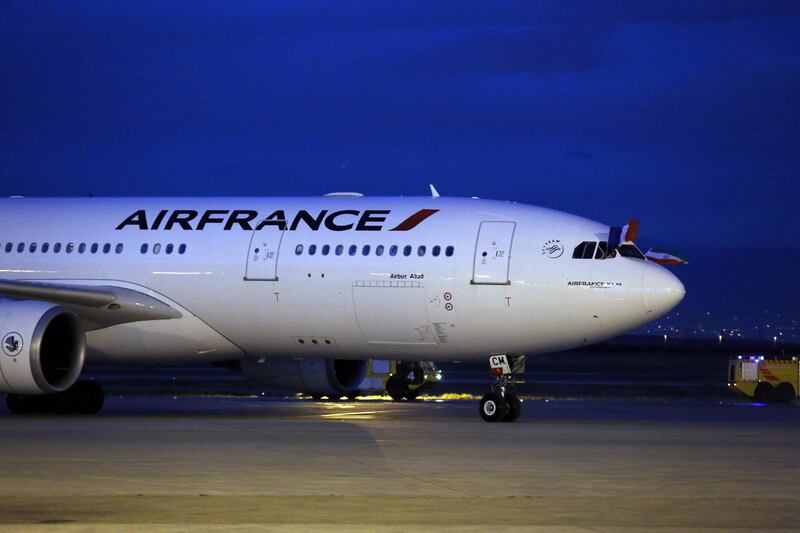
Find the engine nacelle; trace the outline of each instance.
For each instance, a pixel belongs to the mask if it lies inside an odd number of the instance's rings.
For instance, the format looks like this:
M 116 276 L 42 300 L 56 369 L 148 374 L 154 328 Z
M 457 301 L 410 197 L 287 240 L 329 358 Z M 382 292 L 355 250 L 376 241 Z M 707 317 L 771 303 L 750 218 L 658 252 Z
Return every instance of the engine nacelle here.
M 79 318 L 71 311 L 48 302 L 0 300 L 0 392 L 20 394 L 46 394 L 62 392 L 74 384 L 82 371 L 86 349 L 85 334 Z
M 356 391 L 366 376 L 368 361 L 364 360 L 322 359 L 268 359 L 262 362 L 251 359 L 245 359 L 240 362 L 241 371 L 250 379 L 269 388 L 277 390 L 301 392 L 317 396 L 339 397 Z

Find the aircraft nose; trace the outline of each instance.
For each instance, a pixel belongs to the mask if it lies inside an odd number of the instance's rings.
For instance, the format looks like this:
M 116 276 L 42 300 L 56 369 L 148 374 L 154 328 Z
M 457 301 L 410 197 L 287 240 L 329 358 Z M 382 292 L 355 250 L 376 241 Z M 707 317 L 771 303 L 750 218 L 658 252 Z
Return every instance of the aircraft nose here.
M 676 306 L 683 298 L 685 294 L 685 288 L 681 281 L 667 269 L 663 267 L 654 265 L 647 265 L 650 267 L 645 272 L 643 276 L 643 285 L 642 292 L 645 311 L 653 319 L 668 312 Z

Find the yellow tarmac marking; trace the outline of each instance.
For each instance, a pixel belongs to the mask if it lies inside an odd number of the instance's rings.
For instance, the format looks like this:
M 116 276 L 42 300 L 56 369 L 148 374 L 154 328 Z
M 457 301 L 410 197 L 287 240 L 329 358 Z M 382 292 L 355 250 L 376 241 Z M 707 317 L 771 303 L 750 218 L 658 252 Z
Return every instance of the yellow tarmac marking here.
M 320 415 L 321 418 L 336 418 L 340 419 L 344 418 L 351 419 L 364 419 L 366 420 L 373 419 L 375 414 L 383 413 L 386 411 L 375 411 L 342 412 L 332 413 Z

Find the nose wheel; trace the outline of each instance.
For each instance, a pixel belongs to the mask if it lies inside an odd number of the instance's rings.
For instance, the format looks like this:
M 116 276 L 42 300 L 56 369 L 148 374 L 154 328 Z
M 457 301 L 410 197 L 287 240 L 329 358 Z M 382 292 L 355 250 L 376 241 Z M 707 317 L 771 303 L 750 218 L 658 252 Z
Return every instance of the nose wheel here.
M 489 358 L 491 376 L 495 377 L 495 382 L 491 386 L 491 390 L 483 396 L 480 402 L 480 415 L 486 422 L 512 422 L 518 419 L 521 413 L 521 400 L 510 391 L 510 387 L 518 382 L 517 377 L 525 371 L 525 355 L 512 356 L 496 355 Z

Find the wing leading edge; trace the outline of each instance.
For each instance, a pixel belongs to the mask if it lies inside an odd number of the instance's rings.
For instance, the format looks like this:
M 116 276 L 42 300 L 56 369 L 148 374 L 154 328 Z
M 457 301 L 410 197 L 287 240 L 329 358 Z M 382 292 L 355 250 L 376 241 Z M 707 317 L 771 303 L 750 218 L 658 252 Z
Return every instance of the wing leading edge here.
M 34 281 L 18 281 L 0 280 L 0 295 L 17 299 L 45 301 L 61 305 L 75 312 L 83 323 L 87 332 L 119 324 L 143 321 L 175 319 L 183 317 L 181 312 L 156 298 L 132 289 L 106 285 L 87 285 Z

